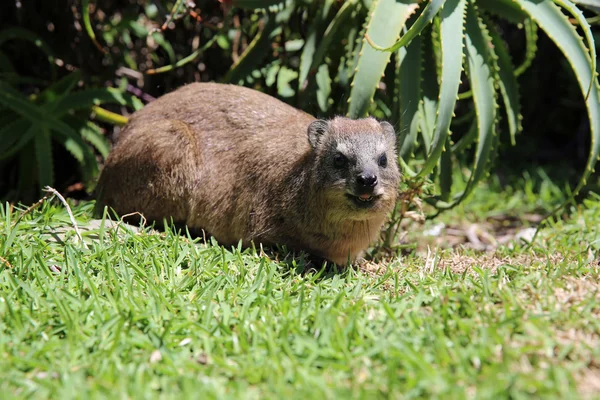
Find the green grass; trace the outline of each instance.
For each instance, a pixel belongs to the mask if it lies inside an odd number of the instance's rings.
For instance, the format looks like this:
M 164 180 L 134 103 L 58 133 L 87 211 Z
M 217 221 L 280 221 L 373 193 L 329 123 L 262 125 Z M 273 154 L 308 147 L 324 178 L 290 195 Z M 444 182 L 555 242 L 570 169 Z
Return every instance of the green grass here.
M 518 243 L 487 254 L 461 249 L 432 248 L 428 255 L 414 254 L 395 258 L 372 269 L 310 269 L 303 257 L 280 253 L 280 262 L 251 249 L 225 248 L 172 233 L 135 232 L 123 226 L 84 232 L 85 246 L 77 242 L 65 209 L 59 202 L 46 203 L 19 219 L 23 211 L 6 205 L 0 209 L 0 398 L 19 398 L 228 398 L 457 398 L 592 397 L 600 378 L 600 303 L 597 252 L 600 247 L 600 197 L 592 195 L 565 220 L 553 223 L 542 232 L 541 239 L 530 251 Z M 539 194 L 528 198 L 524 191 L 509 191 L 490 197 L 490 188 L 481 188 L 470 203 L 439 218 L 485 218 L 487 210 L 497 212 L 489 203 L 508 204 L 516 196 L 521 201 L 513 210 L 539 210 Z M 82 226 L 91 216 L 92 203 L 72 207 L 77 220 Z M 544 208 L 561 199 L 550 190 Z

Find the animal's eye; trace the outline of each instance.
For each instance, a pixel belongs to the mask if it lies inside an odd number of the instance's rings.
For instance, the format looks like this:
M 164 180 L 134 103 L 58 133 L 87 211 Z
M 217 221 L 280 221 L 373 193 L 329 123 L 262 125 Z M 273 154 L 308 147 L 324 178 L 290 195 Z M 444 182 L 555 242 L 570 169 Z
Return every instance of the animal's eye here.
M 345 167 L 347 163 L 347 159 L 344 155 L 340 153 L 336 153 L 333 158 L 333 162 L 335 167 L 337 168 L 341 168 Z
M 383 168 L 387 167 L 387 161 L 388 163 L 387 156 L 384 152 L 379 158 L 378 162 L 379 166 Z

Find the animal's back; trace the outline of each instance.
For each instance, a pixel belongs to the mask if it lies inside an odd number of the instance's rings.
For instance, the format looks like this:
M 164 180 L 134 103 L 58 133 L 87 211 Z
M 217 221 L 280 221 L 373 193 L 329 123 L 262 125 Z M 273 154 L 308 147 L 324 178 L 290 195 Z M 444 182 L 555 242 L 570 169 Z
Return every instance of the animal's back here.
M 203 227 L 226 243 L 235 242 L 236 238 L 248 236 L 250 230 L 262 231 L 260 226 L 253 227 L 251 219 L 255 210 L 264 209 L 264 204 L 310 150 L 306 135 L 307 126 L 313 121 L 313 117 L 265 94 L 239 86 L 208 83 L 197 83 L 187 85 L 156 100 L 134 114 L 123 131 L 107 162 L 99 183 L 100 194 L 99 205 L 110 205 L 120 214 L 140 211 L 150 220 L 159 220 L 168 213 L 175 221 Z

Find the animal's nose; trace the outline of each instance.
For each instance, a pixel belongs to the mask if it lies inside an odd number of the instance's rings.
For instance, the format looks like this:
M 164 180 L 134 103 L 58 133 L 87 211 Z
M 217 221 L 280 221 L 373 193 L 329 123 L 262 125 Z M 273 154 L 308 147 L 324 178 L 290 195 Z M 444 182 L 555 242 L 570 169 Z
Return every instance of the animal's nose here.
M 371 173 L 362 173 L 364 174 L 359 174 L 356 179 L 358 184 L 364 187 L 372 187 L 376 185 L 377 183 L 377 176 Z

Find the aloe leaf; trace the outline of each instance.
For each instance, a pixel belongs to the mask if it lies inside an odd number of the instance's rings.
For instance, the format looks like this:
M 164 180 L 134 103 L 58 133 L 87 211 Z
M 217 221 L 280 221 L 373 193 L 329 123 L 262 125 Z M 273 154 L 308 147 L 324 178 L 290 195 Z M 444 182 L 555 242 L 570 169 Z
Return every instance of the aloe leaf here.
M 110 150 L 109 142 L 97 125 L 90 121 L 72 116 L 68 116 L 65 121 L 68 125 L 72 127 L 74 131 L 79 131 L 82 138 L 93 146 L 100 154 L 103 158 L 107 158 Z
M 365 115 L 388 62 L 392 53 L 388 52 L 380 52 L 369 46 L 365 46 L 364 41 L 351 87 L 348 116 L 352 118 L 359 118 Z M 417 7 L 413 0 L 398 1 L 394 0 L 378 0 L 373 6 L 366 30 L 366 35 L 379 42 L 387 44 L 396 40 L 407 20 Z
M 110 146 L 108 141 L 105 136 L 101 132 L 99 127 L 93 123 L 86 121 L 86 124 L 81 130 L 82 137 L 88 142 L 93 145 L 103 158 L 105 159 L 108 157 L 110 150 Z
M 415 22 L 402 38 L 392 45 L 388 47 L 385 47 L 377 45 L 378 41 L 377 39 L 369 35 L 368 40 L 370 45 L 377 50 L 382 51 L 395 51 L 402 47 L 407 45 L 411 40 L 422 32 L 432 21 L 444 4 L 446 0 L 431 0 L 427 5 Z
M 15 70 L 9 57 L 7 56 L 2 52 L 0 52 L 0 71 L 2 71 L 5 73 L 10 74 L 14 74 Z
M 263 19 L 264 23 L 263 29 L 258 32 L 254 38 L 236 62 L 230 68 L 223 80 L 224 82 L 237 83 L 249 75 L 256 66 L 260 63 L 270 49 L 270 37 L 277 26 L 275 15 L 270 14 Z
M 311 68 L 312 69 L 321 64 L 332 42 L 336 37 L 336 35 L 342 26 L 345 24 L 347 19 L 351 16 L 353 11 L 355 10 L 358 3 L 356 0 L 350 0 L 344 2 L 344 3 L 326 29 L 323 35 L 319 40 L 319 44 L 315 52 Z
M 2 139 L 0 142 L 0 160 L 6 159 L 17 153 L 20 150 L 34 137 L 36 129 L 33 129 L 31 121 L 23 118 L 18 118 L 6 125 L 4 125 L 0 131 L 0 136 Z
M 89 181 L 99 170 L 98 165 L 93 150 L 83 139 L 81 135 L 69 125 L 62 121 L 48 121 L 52 124 L 48 126 L 56 133 L 55 137 L 73 156 L 79 163 L 85 181 Z
M 0 82 L 0 105 L 3 105 L 8 108 L 21 115 L 33 123 L 40 121 L 44 118 L 42 109 L 31 102 L 22 94 L 16 90 L 2 82 Z
M 532 64 L 537 52 L 538 28 L 534 21 L 529 18 L 527 18 L 523 23 L 525 29 L 526 47 L 525 58 L 520 66 L 515 69 L 515 76 L 518 77 L 524 73 Z
M 555 4 L 556 4 L 567 10 L 576 20 L 583 31 L 588 43 L 588 49 L 590 53 L 591 67 L 593 74 L 590 80 L 590 84 L 586 96 L 586 100 L 588 97 L 590 92 L 594 86 L 596 73 L 595 74 L 596 69 L 597 57 L 594 36 L 591 30 L 591 27 L 583 14 L 570 0 L 553 0 Z
M 574 0 L 574 3 L 581 4 L 585 6 L 591 7 L 600 11 L 600 0 Z
M 436 67 L 435 56 L 432 50 L 433 42 L 437 40 L 432 35 L 427 37 L 431 39 L 425 49 L 425 59 L 420 83 L 422 88 L 422 98 L 419 104 L 419 129 L 423 142 L 423 146 L 426 150 L 425 155 L 426 159 L 429 155 L 427 150 L 431 148 L 432 141 L 435 133 L 437 113 L 439 108 L 438 99 L 440 88 L 438 84 L 438 76 L 436 72 Z
M 247 9 L 258 9 L 265 8 L 282 3 L 285 0 L 231 0 L 232 6 Z
M 81 78 L 81 72 L 78 70 L 67 75 L 58 81 L 48 87 L 40 94 L 39 98 L 41 102 L 46 103 L 45 110 L 51 112 L 55 110 L 59 98 L 68 95 L 79 81 Z
M 583 41 L 567 18 L 551 0 L 540 1 L 524 0 L 513 0 L 521 6 L 557 46 L 563 53 L 572 67 L 584 98 L 591 85 L 591 90 L 585 101 L 590 121 L 591 139 L 590 153 L 586 165 L 585 172 L 572 195 L 576 195 L 586 183 L 587 179 L 593 170 L 600 152 L 600 96 L 596 74 L 592 67 L 593 63 Z
M 56 66 L 53 52 L 49 45 L 33 32 L 22 28 L 7 28 L 0 31 L 0 47 L 8 40 L 18 39 L 27 41 L 31 43 L 43 52 L 46 56 L 50 65 L 52 81 L 56 76 Z
M 337 42 L 341 42 L 342 37 L 337 37 L 340 32 L 340 28 L 346 24 L 347 19 L 351 16 L 357 5 L 357 0 L 351 0 L 345 2 L 336 14 L 326 29 L 323 35 L 319 38 L 317 47 L 312 58 L 310 66 L 306 72 L 306 76 L 302 78 L 303 75 L 301 70 L 299 82 L 301 93 L 307 93 L 311 92 L 311 87 L 315 80 L 306 80 L 306 77 L 322 66 L 326 53 L 331 50 L 331 44 L 334 40 Z M 351 29 L 348 46 L 352 46 L 353 40 L 353 34 L 355 36 L 356 28 L 353 33 Z M 342 70 L 346 63 L 341 63 L 340 68 Z M 301 101 L 304 102 L 303 98 Z
M 318 70 L 316 76 L 317 88 L 317 101 L 320 108 L 322 112 L 326 112 L 329 107 L 329 100 L 331 92 L 331 81 L 327 64 L 323 64 Z
M 441 192 L 441 196 L 440 197 L 443 202 L 446 202 L 450 200 L 452 185 L 452 178 L 453 174 L 452 167 L 452 148 L 450 144 L 450 137 L 448 137 L 445 149 L 442 153 L 440 158 L 439 167 L 439 184 Z
M 52 156 L 51 138 L 48 129 L 41 127 L 34 140 L 39 182 L 39 187 L 42 188 L 53 185 L 54 177 L 54 172 Z
M 113 88 L 100 88 L 98 89 L 88 89 L 75 92 L 61 98 L 53 107 L 55 111 L 55 116 L 60 117 L 70 111 L 68 110 L 89 109 L 93 106 L 107 103 L 112 104 L 117 104 L 131 107 L 136 109 L 139 101 L 136 97 L 126 93 L 122 93 L 120 90 Z
M 452 147 L 452 152 L 456 154 L 460 154 L 471 146 L 475 141 L 477 137 L 478 129 L 477 121 L 474 120 L 466 134 L 457 141 Z
M 92 180 L 99 171 L 99 167 L 92 149 L 82 138 L 77 136 L 69 137 L 60 134 L 55 136 L 55 137 L 64 147 L 79 163 L 80 169 L 82 173 L 84 182 L 88 182 Z
M 490 36 L 494 47 L 494 51 L 498 58 L 498 81 L 503 98 L 507 116 L 511 141 L 513 147 L 516 143 L 515 135 L 522 130 L 522 119 L 518 85 L 514 71 L 514 68 L 507 48 L 503 40 L 495 30 L 490 27 Z
M 323 6 L 319 8 L 317 14 L 310 24 L 301 56 L 299 68 L 298 90 L 302 91 L 306 84 L 306 80 L 312 70 L 314 57 L 317 47 L 317 43 L 321 41 L 324 26 L 334 1 L 335 0 L 325 0 Z M 316 64 L 317 67 L 320 64 Z
M 399 105 L 400 109 L 399 114 L 400 120 L 398 145 L 400 158 L 406 158 L 411 154 L 416 141 L 419 128 L 419 100 L 422 96 L 421 94 L 422 58 L 422 52 L 421 37 L 416 37 L 409 45 L 398 50 L 398 87 Z
M 586 8 L 600 14 L 600 0 L 573 0 L 574 3 L 579 4 L 580 4 Z M 598 17 L 593 17 L 596 18 Z
M 456 102 L 456 97 L 460 83 L 462 69 L 463 47 L 463 40 L 456 40 L 463 37 L 464 26 L 463 22 L 467 0 L 447 0 L 442 10 L 441 17 L 441 48 L 442 68 L 440 80 L 440 88 L 436 124 L 432 144 L 428 151 L 428 157 L 423 167 L 419 173 L 420 178 L 428 175 L 436 165 L 446 142 Z
M 511 22 L 517 24 L 521 23 L 528 17 L 526 13 L 512 0 L 477 0 L 477 6 L 487 11 Z
M 494 83 L 494 60 L 495 56 L 484 24 L 479 20 L 474 5 L 468 7 L 465 26 L 466 30 L 465 49 L 467 64 L 467 71 L 473 93 L 473 98 L 477 117 L 478 141 L 475 153 L 474 167 L 467 185 L 458 202 L 462 201 L 472 190 L 485 174 L 489 165 L 491 152 L 493 148 L 496 124 L 496 111 L 497 107 Z

